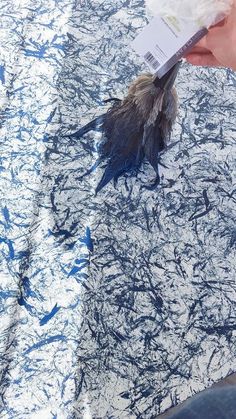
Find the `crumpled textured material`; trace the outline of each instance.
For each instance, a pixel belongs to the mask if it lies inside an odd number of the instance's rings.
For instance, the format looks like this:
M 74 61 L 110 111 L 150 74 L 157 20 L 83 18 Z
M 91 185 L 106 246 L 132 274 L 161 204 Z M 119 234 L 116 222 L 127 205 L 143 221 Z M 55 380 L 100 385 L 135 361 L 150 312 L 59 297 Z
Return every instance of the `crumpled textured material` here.
M 2 0 L 0 15 L 0 296 L 1 321 L 0 336 L 0 409 L 2 418 L 66 418 L 156 418 L 159 414 L 235 371 L 236 342 L 235 225 L 235 73 L 222 69 L 199 69 L 183 64 L 177 83 L 180 104 L 178 119 L 170 143 L 161 157 L 161 181 L 154 191 L 145 187 L 155 176 L 147 161 L 136 176 L 131 173 L 121 177 L 115 186 L 111 181 L 98 195 L 94 192 L 104 169 L 96 166 L 98 143 L 101 139 L 101 132 L 95 132 L 80 140 L 64 137 L 104 111 L 107 105 L 102 101 L 112 97 L 122 98 L 130 82 L 146 68 L 130 47 L 130 42 L 147 22 L 144 2 L 140 0 L 46 0 Z
M 160 14 L 163 16 L 171 16 L 182 20 L 196 22 L 200 23 L 204 27 L 208 28 L 212 25 L 219 22 L 223 18 L 229 14 L 233 4 L 233 0 L 191 0 L 191 3 L 187 0 L 146 0 L 146 4 L 147 8 L 153 16 Z

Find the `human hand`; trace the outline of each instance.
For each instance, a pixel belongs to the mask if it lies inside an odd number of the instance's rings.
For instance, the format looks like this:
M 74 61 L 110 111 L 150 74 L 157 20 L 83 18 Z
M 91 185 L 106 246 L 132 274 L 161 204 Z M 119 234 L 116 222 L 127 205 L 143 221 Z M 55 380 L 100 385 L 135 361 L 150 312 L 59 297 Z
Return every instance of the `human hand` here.
M 223 67 L 228 67 L 236 71 L 236 0 L 234 0 L 233 6 L 230 15 L 220 22 L 209 29 L 208 33 L 185 57 L 188 62 L 194 65 L 200 66 Z

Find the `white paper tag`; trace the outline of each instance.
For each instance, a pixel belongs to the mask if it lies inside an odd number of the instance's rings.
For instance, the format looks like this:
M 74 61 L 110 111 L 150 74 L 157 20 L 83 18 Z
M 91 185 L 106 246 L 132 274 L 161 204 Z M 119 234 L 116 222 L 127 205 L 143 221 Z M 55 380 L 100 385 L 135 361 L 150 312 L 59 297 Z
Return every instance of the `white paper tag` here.
M 152 73 L 157 75 L 160 78 L 170 70 L 185 53 L 189 50 L 207 33 L 207 29 L 202 27 L 196 23 L 182 20 L 181 21 L 173 17 L 168 17 L 156 16 L 143 30 L 134 40 L 131 45 L 136 52 L 141 56 L 148 65 Z

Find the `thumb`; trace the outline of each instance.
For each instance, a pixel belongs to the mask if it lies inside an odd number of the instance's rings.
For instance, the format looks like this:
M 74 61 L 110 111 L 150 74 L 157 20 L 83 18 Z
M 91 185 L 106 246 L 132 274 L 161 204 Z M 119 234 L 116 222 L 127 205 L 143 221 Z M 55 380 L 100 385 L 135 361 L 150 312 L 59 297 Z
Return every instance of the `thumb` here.
M 212 50 L 214 48 L 222 44 L 222 41 L 225 41 L 227 32 L 221 28 L 219 27 L 215 27 L 211 28 L 206 36 L 206 38 L 205 42 L 208 48 Z
M 191 54 L 186 57 L 186 59 L 190 64 L 199 66 L 216 67 L 220 67 L 221 65 L 215 57 L 210 53 L 208 54 Z

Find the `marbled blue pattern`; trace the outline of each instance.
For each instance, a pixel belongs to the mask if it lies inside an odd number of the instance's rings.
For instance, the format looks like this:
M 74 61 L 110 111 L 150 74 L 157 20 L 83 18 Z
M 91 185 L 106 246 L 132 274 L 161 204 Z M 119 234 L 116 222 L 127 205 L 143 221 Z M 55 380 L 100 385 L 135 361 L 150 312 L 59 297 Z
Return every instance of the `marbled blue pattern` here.
M 0 400 L 1 418 L 42 418 L 46 419 L 99 418 L 156 418 L 160 413 L 236 370 L 236 297 L 235 270 L 236 218 L 235 157 L 235 73 L 222 69 L 196 69 L 186 64 L 182 68 L 177 83 L 180 104 L 178 120 L 167 150 L 162 154 L 161 183 L 153 192 L 143 187 L 155 174 L 147 162 L 136 176 L 124 175 L 115 186 L 111 183 L 95 196 L 94 191 L 104 169 L 95 167 L 88 176 L 80 177 L 97 161 L 97 146 L 102 134 L 94 132 L 79 140 L 62 137 L 69 132 L 73 132 L 106 109 L 103 100 L 112 97 L 123 97 L 130 82 L 146 68 L 130 48 L 130 42 L 147 21 L 144 0 L 2 0 L 0 15 L 0 232 L 1 323 L 0 340 L 1 363 Z

